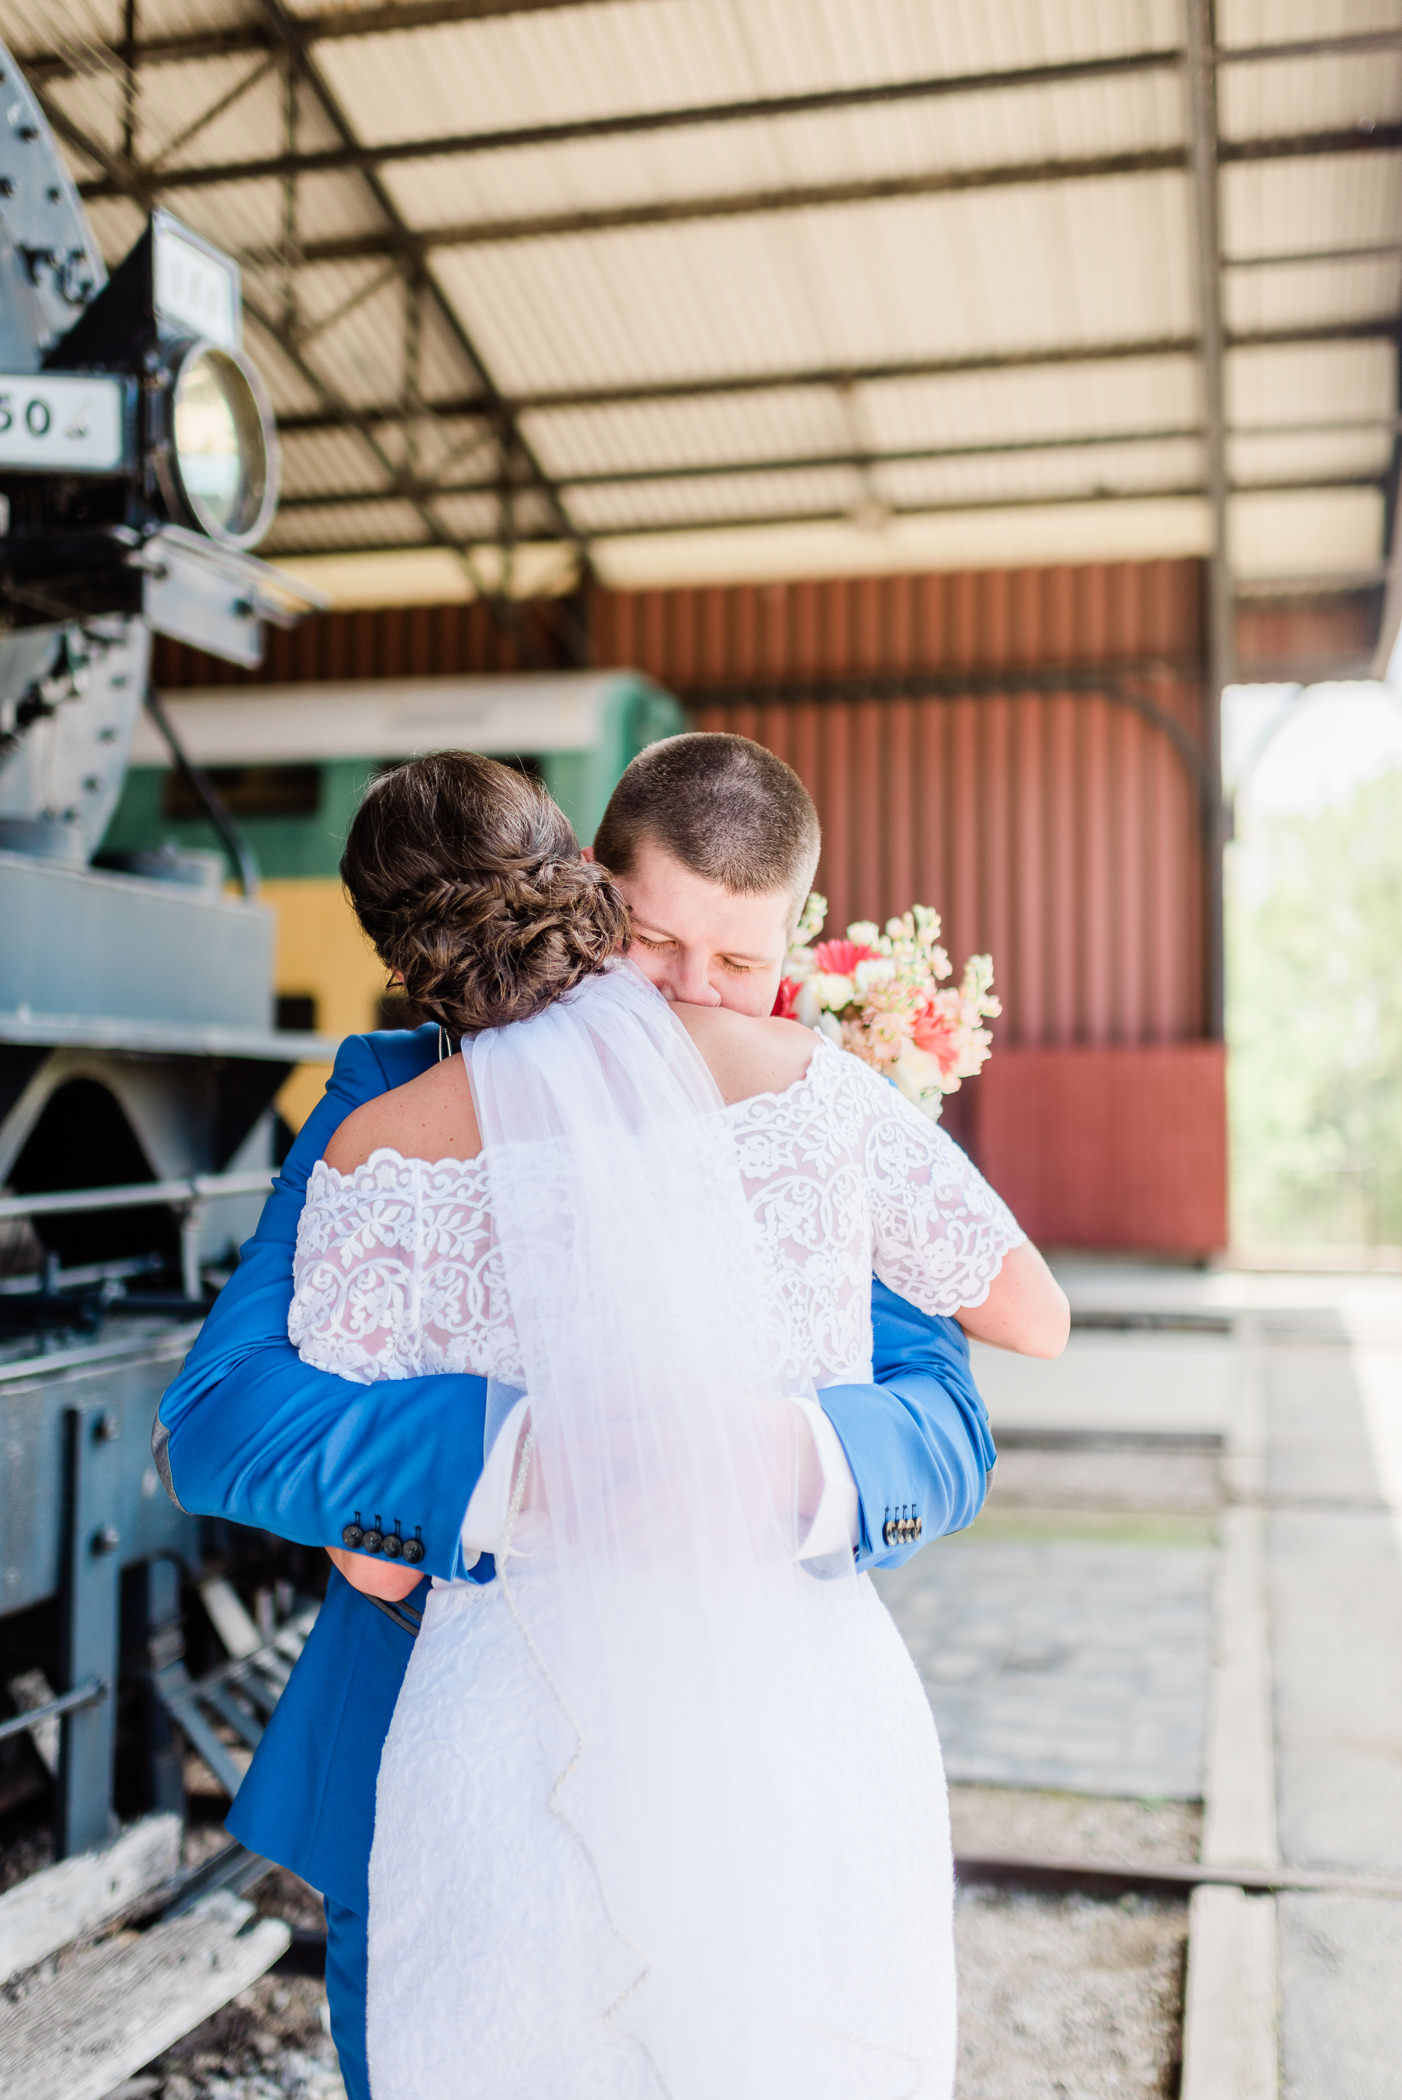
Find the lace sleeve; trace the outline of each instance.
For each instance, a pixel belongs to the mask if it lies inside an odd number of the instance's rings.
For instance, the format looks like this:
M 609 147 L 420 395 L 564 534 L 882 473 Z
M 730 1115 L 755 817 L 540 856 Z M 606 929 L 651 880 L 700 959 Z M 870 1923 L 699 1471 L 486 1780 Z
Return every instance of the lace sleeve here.
M 1007 1252 L 1026 1238 L 1010 1212 L 955 1141 L 900 1094 L 897 1089 L 851 1054 L 833 1051 L 845 1069 L 840 1083 L 860 1121 L 861 1154 L 873 1233 L 873 1267 L 888 1288 L 930 1315 L 952 1315 L 958 1307 L 982 1304 Z
M 294 1265 L 294 1293 L 288 1316 L 288 1336 L 305 1362 L 358 1383 L 415 1375 L 419 1367 L 412 1354 L 414 1313 L 419 1296 L 415 1190 L 395 1171 L 376 1173 L 341 1178 L 320 1162 L 313 1170 L 298 1229 Z

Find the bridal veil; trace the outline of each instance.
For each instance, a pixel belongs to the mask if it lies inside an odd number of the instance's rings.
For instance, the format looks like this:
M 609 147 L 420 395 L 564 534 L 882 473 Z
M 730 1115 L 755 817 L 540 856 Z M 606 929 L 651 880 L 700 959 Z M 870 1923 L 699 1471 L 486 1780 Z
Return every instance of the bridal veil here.
M 501 1268 L 524 1363 L 530 1420 L 499 1575 L 522 1639 L 568 1725 L 549 1808 L 571 1832 L 596 1924 L 551 1995 L 561 2031 L 540 2038 L 539 2064 L 567 2062 L 575 2044 L 601 2077 L 578 2091 L 647 2100 L 894 2100 L 926 2090 L 920 2066 L 881 2033 L 879 1979 L 853 1992 L 865 1925 L 847 1898 L 871 1887 L 871 1859 L 847 1859 L 794 1774 L 806 1724 L 800 1668 L 852 1580 L 820 1581 L 799 1565 L 794 1407 L 767 1338 L 762 1264 L 733 1145 L 712 1076 L 670 1008 L 634 969 L 619 963 L 529 1021 L 480 1034 L 464 1046 L 487 1165 Z M 519 1395 L 491 1395 L 488 1428 Z

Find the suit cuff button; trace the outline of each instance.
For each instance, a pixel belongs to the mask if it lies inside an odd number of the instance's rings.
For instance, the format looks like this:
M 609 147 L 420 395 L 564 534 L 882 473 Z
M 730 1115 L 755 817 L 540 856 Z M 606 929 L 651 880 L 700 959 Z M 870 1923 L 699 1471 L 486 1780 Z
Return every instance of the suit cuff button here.
M 355 1550 L 361 1547 L 364 1536 L 364 1532 L 358 1523 L 351 1523 L 343 1527 L 341 1534 L 341 1542 L 344 1547 L 351 1550 Z
M 385 1535 L 382 1542 L 382 1550 L 386 1557 L 393 1559 L 399 1558 L 403 1550 L 403 1541 L 397 1533 L 392 1532 Z
M 371 1528 L 364 1532 L 361 1543 L 361 1550 L 368 1554 L 378 1554 L 381 1550 L 383 1539 L 381 1532 L 377 1529 Z
M 416 1537 L 404 1541 L 402 1556 L 405 1562 L 414 1566 L 423 1560 L 425 1551 L 423 1543 L 420 1538 Z

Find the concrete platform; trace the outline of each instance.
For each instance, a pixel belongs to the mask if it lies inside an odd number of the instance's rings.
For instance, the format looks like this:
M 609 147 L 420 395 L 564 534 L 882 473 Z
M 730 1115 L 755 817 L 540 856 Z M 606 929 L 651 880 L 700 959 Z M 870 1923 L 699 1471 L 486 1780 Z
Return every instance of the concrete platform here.
M 1156 1332 L 1077 1331 L 1061 1359 L 1047 1364 L 975 1344 L 972 1353 L 976 1376 L 996 1431 L 1020 1439 L 1071 1434 L 1222 1438 L 1226 1433 L 1233 1400 L 1234 1344 L 1229 1336 Z
M 1091 1794 L 1189 1800 L 1200 1797 L 1210 1655 L 1213 1550 L 1205 1547 L 1089 1544 L 1066 1538 L 1039 1543 L 978 1544 L 976 1532 L 968 1543 L 946 1542 L 878 1582 L 922 1675 L 937 1721 L 949 1780 Z
M 1239 1617 L 1217 1629 L 1239 1665 L 1252 1639 L 1266 1695 L 1258 1798 L 1275 1805 L 1259 1838 L 1289 1866 L 1378 1875 L 1402 1868 L 1402 1280 L 1397 1277 L 1178 1271 L 1082 1262 L 1059 1265 L 1076 1310 L 1112 1314 L 1216 1311 L 1233 1319 L 1224 1383 L 1213 1387 L 1229 1440 L 1224 1468 L 1229 1536 L 1252 1524 L 1260 1541 L 1258 1596 L 1228 1600 Z M 1395 2055 L 1402 2013 L 1402 1899 L 1360 1892 L 1281 1894 L 1257 1951 L 1274 1969 L 1277 2032 L 1264 2039 L 1250 2031 L 1261 2009 L 1258 1989 L 1209 1990 L 1205 1938 L 1190 1961 L 1190 2018 L 1183 2100 L 1231 2100 L 1256 2090 L 1261 2063 L 1269 2065 L 1268 2090 L 1295 2100 L 1395 2100 L 1402 2088 Z M 1157 1373 L 1118 1403 L 1112 1390 L 1115 1364 L 1132 1365 L 1109 1335 L 1074 1340 L 1065 1365 L 1095 1367 L 1093 1392 L 1044 1395 L 1013 1420 L 1101 1417 L 1114 1410 L 1146 1420 L 1145 1393 L 1166 1391 Z M 1208 1801 L 1207 1830 L 1221 1842 L 1251 1824 L 1249 1800 L 1223 1821 Z M 1232 1761 L 1248 1747 L 1217 1728 L 1211 1762 L 1232 1786 Z M 1142 1337 L 1164 1367 L 1174 1361 L 1171 1336 Z M 1020 1365 L 1003 1388 L 1017 1409 L 1019 1384 L 1037 1367 Z M 988 1381 L 998 1427 L 998 1372 Z M 1105 1345 L 1099 1358 L 1080 1344 L 1093 1338 Z M 1244 2066 L 1224 2081 L 1223 2065 Z
M 1219 1865 L 1267 1863 L 1367 1877 L 1402 1873 L 1402 1277 L 1183 1270 L 1079 1261 L 1057 1265 L 1082 1324 L 1056 1366 L 976 1349 L 977 1375 L 1010 1459 L 979 1526 L 962 1540 L 942 1541 L 882 1584 L 932 1698 L 952 1780 L 1093 1794 L 1186 1797 L 1205 1787 L 1204 1857 Z M 1183 2100 L 1398 2100 L 1397 2033 L 1402 2030 L 1402 1898 L 1360 1891 L 1247 1896 L 1223 1887 L 1194 1897 Z

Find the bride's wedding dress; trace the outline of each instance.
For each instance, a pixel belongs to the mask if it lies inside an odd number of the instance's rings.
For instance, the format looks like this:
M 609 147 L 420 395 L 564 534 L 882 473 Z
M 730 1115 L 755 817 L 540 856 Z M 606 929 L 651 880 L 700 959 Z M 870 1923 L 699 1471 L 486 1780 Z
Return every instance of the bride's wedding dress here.
M 908 1654 L 868 1579 L 785 1572 L 783 1640 L 737 1663 L 736 1767 L 719 1779 L 713 1769 L 726 1683 L 699 1670 L 692 1759 L 685 1656 L 678 1656 L 660 1716 L 638 1699 L 621 1754 L 591 1755 L 593 1682 L 651 1637 L 636 1590 L 613 1574 L 600 1580 L 590 1607 L 611 1620 L 614 1661 L 569 1684 L 574 1590 L 552 1558 L 550 1517 L 521 1473 L 497 1559 L 507 1582 L 434 1584 L 382 1761 L 371 1872 L 369 2056 L 375 2100 L 811 2100 L 949 2100 L 956 2030 L 947 1795 L 933 1719 Z M 766 1390 L 796 1394 L 871 1378 L 870 1276 L 933 1315 L 980 1302 L 1020 1229 L 956 1145 L 861 1062 L 819 1040 L 806 1076 L 786 1090 L 715 1110 L 732 1142 L 761 1266 Z M 513 1317 L 487 1158 L 429 1163 L 382 1149 L 348 1175 L 315 1167 L 299 1236 L 291 1336 L 310 1363 L 365 1382 L 446 1370 L 477 1372 L 521 1391 L 531 1385 Z M 680 1575 L 668 1604 L 683 1649 L 699 1602 Z M 724 1554 L 704 1602 L 707 1626 L 726 1623 Z M 740 1869 L 724 1858 L 730 1809 L 744 1835 Z M 736 1593 L 738 1644 L 755 1613 Z

